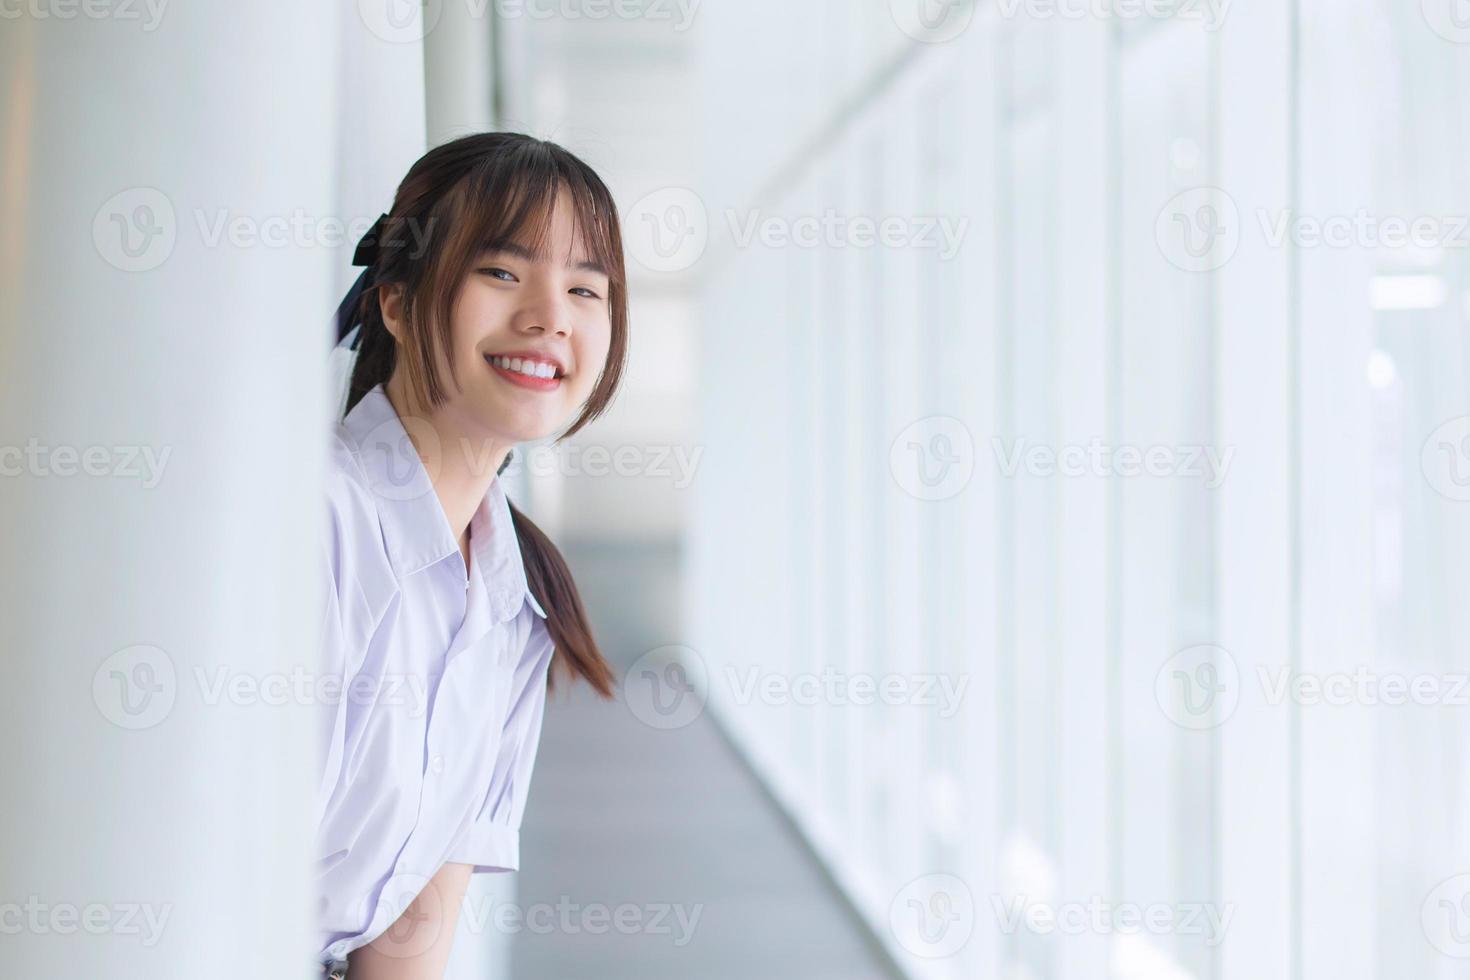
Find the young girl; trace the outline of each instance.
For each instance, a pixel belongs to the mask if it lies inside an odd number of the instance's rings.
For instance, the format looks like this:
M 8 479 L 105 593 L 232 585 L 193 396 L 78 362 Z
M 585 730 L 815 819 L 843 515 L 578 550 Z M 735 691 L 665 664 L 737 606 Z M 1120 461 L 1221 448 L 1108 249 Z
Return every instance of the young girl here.
M 498 479 L 516 443 L 579 430 L 607 407 L 620 381 L 627 348 L 626 284 L 618 220 L 612 196 L 591 168 L 557 145 L 513 133 L 467 136 L 429 151 L 407 172 L 390 211 L 363 239 L 354 262 L 368 267 L 339 310 L 339 337 L 359 325 L 345 415 L 336 428 L 328 471 L 329 518 L 324 545 L 327 592 L 323 637 L 326 676 L 343 680 L 342 695 L 321 714 L 326 764 L 318 799 L 319 957 L 329 974 L 361 980 L 441 978 L 470 874 L 518 868 L 518 831 L 537 749 L 551 662 L 608 697 L 612 681 L 565 563 L 548 538 L 510 504 Z

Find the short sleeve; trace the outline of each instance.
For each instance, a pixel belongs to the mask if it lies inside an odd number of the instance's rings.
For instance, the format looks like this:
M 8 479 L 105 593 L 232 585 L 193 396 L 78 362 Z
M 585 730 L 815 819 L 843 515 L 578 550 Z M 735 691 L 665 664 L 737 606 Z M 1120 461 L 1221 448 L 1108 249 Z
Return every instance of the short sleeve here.
M 539 745 L 546 697 L 546 675 L 555 646 L 543 620 L 530 614 L 531 628 L 525 651 L 519 661 L 512 682 L 508 712 L 489 789 L 483 806 L 447 861 L 471 865 L 474 873 L 518 870 L 519 866 L 519 831 Z

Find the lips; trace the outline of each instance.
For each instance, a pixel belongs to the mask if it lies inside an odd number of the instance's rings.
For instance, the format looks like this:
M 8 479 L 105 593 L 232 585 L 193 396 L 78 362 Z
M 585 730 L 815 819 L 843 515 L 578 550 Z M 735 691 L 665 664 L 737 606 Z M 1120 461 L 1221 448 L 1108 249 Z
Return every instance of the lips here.
M 524 351 L 493 354 L 486 354 L 485 359 L 490 368 L 507 381 L 523 388 L 538 391 L 552 391 L 559 387 L 566 372 L 560 362 L 550 356 Z

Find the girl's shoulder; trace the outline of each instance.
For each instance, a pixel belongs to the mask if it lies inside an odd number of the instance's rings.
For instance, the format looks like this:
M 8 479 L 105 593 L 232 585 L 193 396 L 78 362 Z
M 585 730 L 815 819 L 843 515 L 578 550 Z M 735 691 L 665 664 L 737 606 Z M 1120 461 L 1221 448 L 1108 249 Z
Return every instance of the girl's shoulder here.
M 331 434 L 324 481 L 327 522 L 325 532 L 334 567 L 339 574 L 348 569 L 366 591 L 385 600 L 397 589 L 397 580 L 388 557 L 377 501 L 356 447 L 340 429 Z
M 327 501 L 332 517 L 343 525 L 370 518 L 376 524 L 376 509 L 370 485 L 357 450 L 340 428 L 331 434 L 324 482 Z

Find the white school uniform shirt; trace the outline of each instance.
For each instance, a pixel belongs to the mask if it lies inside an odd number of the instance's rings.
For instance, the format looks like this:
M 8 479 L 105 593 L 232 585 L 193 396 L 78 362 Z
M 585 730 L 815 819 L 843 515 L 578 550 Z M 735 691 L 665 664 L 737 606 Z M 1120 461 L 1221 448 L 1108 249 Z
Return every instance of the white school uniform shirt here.
M 368 392 L 337 426 L 331 443 L 327 497 L 329 516 L 322 549 L 327 592 L 321 635 L 326 680 L 341 679 L 340 698 L 322 697 L 319 732 L 325 761 L 317 802 L 319 819 L 315 846 L 321 959 L 340 959 L 386 930 L 444 863 L 461 861 L 481 873 L 519 868 L 519 829 L 538 745 L 553 647 L 542 610 L 529 591 L 506 498 L 497 476 L 470 522 L 472 560 L 469 572 L 430 479 L 381 384 Z

